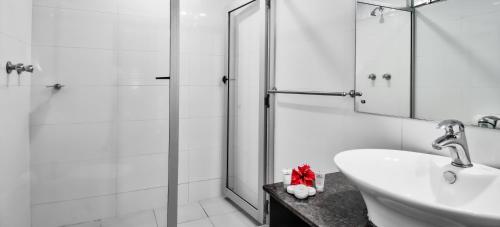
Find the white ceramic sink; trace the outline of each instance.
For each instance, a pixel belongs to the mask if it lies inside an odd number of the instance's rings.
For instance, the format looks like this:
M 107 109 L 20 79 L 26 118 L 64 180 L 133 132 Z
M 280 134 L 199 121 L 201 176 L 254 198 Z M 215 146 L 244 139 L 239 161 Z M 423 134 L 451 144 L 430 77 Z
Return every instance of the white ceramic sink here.
M 365 150 L 353 150 L 342 152 L 335 157 L 335 162 L 340 170 L 359 188 L 367 205 L 369 218 L 376 225 L 380 227 L 435 226 L 443 227 L 448 226 L 458 227 L 463 226 L 500 226 L 500 170 L 475 163 L 472 168 L 459 168 L 451 165 L 451 159 L 446 157 L 398 150 L 387 150 L 367 149 Z M 456 173 L 456 181 L 453 185 L 446 181 L 443 175 L 447 170 Z

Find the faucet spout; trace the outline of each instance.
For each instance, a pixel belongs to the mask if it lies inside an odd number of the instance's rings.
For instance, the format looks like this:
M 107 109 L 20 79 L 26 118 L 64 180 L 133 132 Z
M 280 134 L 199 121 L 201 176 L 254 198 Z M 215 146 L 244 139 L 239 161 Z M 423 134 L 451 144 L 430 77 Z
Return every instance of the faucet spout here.
M 451 135 L 447 134 L 438 138 L 432 143 L 432 147 L 436 150 L 442 150 L 442 148 L 448 145 L 449 141 L 456 139 L 455 137 L 454 139 L 454 135 Z
M 448 120 L 440 123 L 439 127 L 446 129 L 446 134 L 438 138 L 432 143 L 432 147 L 437 150 L 441 150 L 444 148 L 448 148 L 450 151 L 450 155 L 452 159 L 452 165 L 463 168 L 468 168 L 473 166 L 470 158 L 468 145 L 465 134 L 464 125 L 458 121 Z M 454 126 L 458 126 L 458 132 L 454 132 Z

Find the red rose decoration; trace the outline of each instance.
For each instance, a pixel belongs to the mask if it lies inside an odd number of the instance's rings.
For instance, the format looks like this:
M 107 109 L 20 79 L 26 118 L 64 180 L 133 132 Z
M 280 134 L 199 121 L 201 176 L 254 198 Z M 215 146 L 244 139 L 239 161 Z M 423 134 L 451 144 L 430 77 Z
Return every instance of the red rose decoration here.
M 305 164 L 306 165 L 300 166 L 296 169 L 293 169 L 292 172 L 291 181 L 291 185 L 297 185 L 301 184 L 312 187 L 315 179 L 315 173 L 311 170 L 309 165 Z

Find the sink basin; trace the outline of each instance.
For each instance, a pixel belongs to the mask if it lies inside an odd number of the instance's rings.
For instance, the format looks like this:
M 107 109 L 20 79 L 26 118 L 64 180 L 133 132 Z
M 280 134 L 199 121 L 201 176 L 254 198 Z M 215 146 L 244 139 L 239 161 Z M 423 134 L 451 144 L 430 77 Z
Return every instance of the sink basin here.
M 369 219 L 378 227 L 425 226 L 433 226 L 437 227 L 450 226 L 456 227 L 465 226 L 500 226 L 500 170 L 475 163 L 472 168 L 461 168 L 451 165 L 451 159 L 447 157 L 397 150 L 366 149 L 345 151 L 337 155 L 334 160 L 341 172 L 359 188 L 367 206 Z M 444 173 L 448 171 L 454 172 L 456 179 L 455 183 L 445 180 Z

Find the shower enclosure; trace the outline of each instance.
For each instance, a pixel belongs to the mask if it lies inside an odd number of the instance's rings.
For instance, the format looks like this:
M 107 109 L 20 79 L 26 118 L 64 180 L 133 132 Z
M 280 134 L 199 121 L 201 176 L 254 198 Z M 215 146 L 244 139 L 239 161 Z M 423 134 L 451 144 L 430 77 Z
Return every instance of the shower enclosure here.
M 35 67 L 31 88 L 30 148 L 31 152 L 31 227 L 80 226 L 167 226 L 167 209 L 171 226 L 175 226 L 177 202 L 178 102 L 178 0 L 166 1 L 155 0 L 55 1 L 33 0 L 32 45 L 32 61 Z

